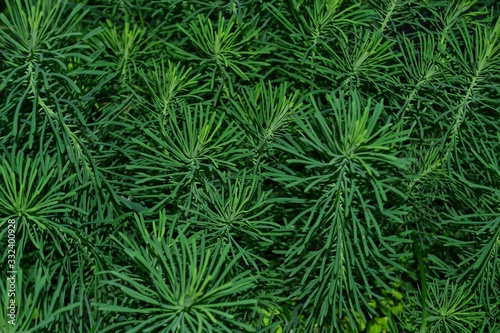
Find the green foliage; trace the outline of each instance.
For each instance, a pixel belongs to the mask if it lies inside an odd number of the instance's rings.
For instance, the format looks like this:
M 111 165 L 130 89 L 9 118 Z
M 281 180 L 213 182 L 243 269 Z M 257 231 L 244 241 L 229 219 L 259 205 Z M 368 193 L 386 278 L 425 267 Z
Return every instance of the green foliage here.
M 0 227 L 2 268 L 0 332 L 257 332 L 261 333 L 392 332 L 498 332 L 500 328 L 500 17 L 500 7 L 496 1 L 312 0 L 179 1 L 111 0 L 62 1 L 10 0 L 0 5 Z M 12 301 L 17 310 L 13 326 L 7 306 Z
M 230 256 L 230 248 L 219 242 L 214 247 L 206 247 L 205 236 L 195 233 L 188 239 L 181 230 L 174 230 L 175 223 L 170 224 L 167 236 L 164 229 L 167 225 L 165 213 L 160 215 L 159 225 L 154 229 L 162 231 L 151 237 L 143 219 L 136 215 L 135 219 L 145 245 L 141 246 L 120 233 L 122 240 L 112 237 L 119 245 L 130 260 L 132 266 L 124 267 L 115 267 L 110 273 L 115 279 L 105 281 L 106 285 L 118 288 L 130 300 L 122 305 L 108 304 L 99 305 L 100 310 L 106 311 L 130 313 L 138 313 L 143 315 L 141 319 L 128 318 L 106 328 L 101 332 L 114 331 L 121 326 L 133 326 L 126 332 L 154 332 L 160 329 L 172 332 L 211 332 L 215 331 L 232 332 L 231 327 L 248 331 L 254 331 L 250 325 L 234 320 L 235 316 L 247 306 L 255 305 L 256 301 L 245 297 L 244 293 L 253 286 L 257 277 L 250 275 L 248 271 L 237 274 L 232 274 L 232 269 L 241 254 L 232 255 L 232 259 L 228 260 Z

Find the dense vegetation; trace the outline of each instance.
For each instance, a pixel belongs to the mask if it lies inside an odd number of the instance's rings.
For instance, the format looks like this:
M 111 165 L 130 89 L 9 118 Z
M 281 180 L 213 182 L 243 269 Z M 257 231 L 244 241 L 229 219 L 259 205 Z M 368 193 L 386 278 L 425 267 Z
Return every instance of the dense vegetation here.
M 498 1 L 322 0 L 119 0 L 89 0 L 78 3 L 60 0 L 9 0 L 0 7 L 0 226 L 2 265 L 0 332 L 95 333 L 114 332 L 319 332 L 500 332 L 500 6 Z M 9 316 L 10 260 L 15 260 L 15 326 Z M 11 230 L 15 230 L 15 246 L 7 242 Z

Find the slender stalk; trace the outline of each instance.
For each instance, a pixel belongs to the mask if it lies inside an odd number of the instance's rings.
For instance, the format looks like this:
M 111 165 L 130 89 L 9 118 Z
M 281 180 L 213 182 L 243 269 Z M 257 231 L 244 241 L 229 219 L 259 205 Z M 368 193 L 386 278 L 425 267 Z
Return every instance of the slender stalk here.
M 428 295 L 427 286 L 425 268 L 423 261 L 420 245 L 419 241 L 416 238 L 415 232 L 412 232 L 411 236 L 413 244 L 413 248 L 414 256 L 416 256 L 418 263 L 420 280 L 422 291 L 422 297 L 421 301 L 422 305 L 422 321 L 421 325 L 420 332 L 424 333 L 426 332 L 427 318 L 427 312 L 428 314 L 427 305 L 427 293 Z
M 143 28 L 145 28 L 145 24 L 141 9 L 140 8 L 139 4 L 139 0 L 135 0 L 136 5 L 138 8 L 139 15 L 141 24 L 142 29 Z

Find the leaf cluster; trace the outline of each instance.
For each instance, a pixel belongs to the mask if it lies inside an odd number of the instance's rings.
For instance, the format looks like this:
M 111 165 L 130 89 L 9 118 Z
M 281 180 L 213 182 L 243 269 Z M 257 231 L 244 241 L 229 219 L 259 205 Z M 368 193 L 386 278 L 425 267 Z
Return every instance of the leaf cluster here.
M 316 332 L 497 332 L 500 328 L 500 97 L 500 8 L 496 1 L 320 0 L 226 0 L 208 1 L 152 0 L 82 0 L 11 0 L 0 6 L 0 231 L 2 264 L 16 261 L 16 326 L 10 324 L 6 307 L 2 305 L 0 325 L 1 332 Z M 7 244 L 10 220 L 15 220 L 15 245 Z M 4 304 L 9 303 L 9 283 L 0 284 Z

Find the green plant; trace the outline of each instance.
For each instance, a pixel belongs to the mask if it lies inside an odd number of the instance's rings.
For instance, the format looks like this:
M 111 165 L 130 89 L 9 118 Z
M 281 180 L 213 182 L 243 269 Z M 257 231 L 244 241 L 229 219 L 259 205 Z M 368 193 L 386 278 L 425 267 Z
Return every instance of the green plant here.
M 151 332 L 160 329 L 173 332 L 195 331 L 200 332 L 231 332 L 235 329 L 242 329 L 248 332 L 253 330 L 251 326 L 238 320 L 238 314 L 247 306 L 255 305 L 256 301 L 245 297 L 244 293 L 253 286 L 256 277 L 244 272 L 237 275 L 231 274 L 232 269 L 241 254 L 230 252 L 230 248 L 220 242 L 212 246 L 207 246 L 204 235 L 195 234 L 188 239 L 180 229 L 175 230 L 173 222 L 168 228 L 164 212 L 155 228 L 156 232 L 155 236 L 150 236 L 151 230 L 147 230 L 144 220 L 139 216 L 134 216 L 145 245 L 142 247 L 121 233 L 121 240 L 114 238 L 134 265 L 127 268 L 117 267 L 109 272 L 115 279 L 102 281 L 107 285 L 118 287 L 130 300 L 125 305 L 100 304 L 100 310 L 129 313 L 138 313 L 144 315 L 141 319 L 128 318 L 106 328 L 101 332 L 113 331 L 122 326 L 132 326 L 127 332 Z
M 72 1 L 10 0 L 0 4 L 0 228 L 2 266 L 1 302 L 16 305 L 15 327 L 2 304 L 0 332 L 257 332 L 261 333 L 400 332 L 496 332 L 500 330 L 500 218 L 500 116 L 500 5 L 494 1 L 462 0 L 419 1 L 399 0 L 268 0 L 183 1 L 179 0 L 98 0 Z

